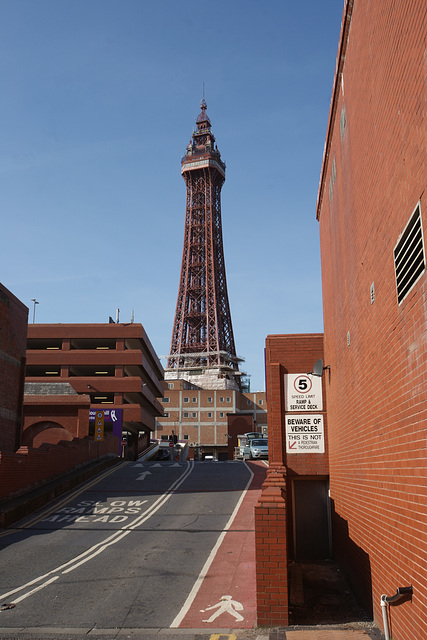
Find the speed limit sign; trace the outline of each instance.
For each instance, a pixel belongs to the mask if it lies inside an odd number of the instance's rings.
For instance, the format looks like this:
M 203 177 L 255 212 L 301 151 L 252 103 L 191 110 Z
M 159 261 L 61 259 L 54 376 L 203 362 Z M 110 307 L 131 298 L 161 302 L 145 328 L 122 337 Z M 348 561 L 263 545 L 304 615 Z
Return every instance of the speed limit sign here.
M 295 390 L 297 394 L 305 393 L 309 393 L 312 387 L 312 381 L 310 375 L 300 375 L 296 377 L 293 385 Z
M 322 378 L 308 374 L 285 374 L 285 411 L 323 411 L 322 388 Z

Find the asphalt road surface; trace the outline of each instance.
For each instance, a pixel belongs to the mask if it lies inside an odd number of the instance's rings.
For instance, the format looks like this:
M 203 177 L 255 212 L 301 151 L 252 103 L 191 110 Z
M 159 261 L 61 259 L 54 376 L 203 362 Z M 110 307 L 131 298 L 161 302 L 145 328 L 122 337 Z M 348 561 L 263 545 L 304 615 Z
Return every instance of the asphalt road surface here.
M 155 629 L 177 627 L 191 604 L 191 595 L 202 571 L 237 510 L 252 477 L 249 467 L 243 462 L 206 463 L 132 462 L 116 466 L 0 534 L 0 628 L 4 630 L 49 629 L 63 633 L 65 629 Z M 209 605 L 219 605 L 206 615 L 213 615 L 220 607 L 239 607 L 224 601 Z

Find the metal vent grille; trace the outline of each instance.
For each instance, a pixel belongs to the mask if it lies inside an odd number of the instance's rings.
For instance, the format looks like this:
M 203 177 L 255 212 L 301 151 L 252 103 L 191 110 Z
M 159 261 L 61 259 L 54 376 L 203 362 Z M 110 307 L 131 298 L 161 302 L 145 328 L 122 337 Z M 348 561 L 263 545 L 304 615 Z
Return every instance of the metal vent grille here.
M 407 225 L 394 250 L 395 269 L 397 290 L 398 303 L 400 304 L 415 284 L 425 270 L 425 259 L 420 206 L 418 204 Z

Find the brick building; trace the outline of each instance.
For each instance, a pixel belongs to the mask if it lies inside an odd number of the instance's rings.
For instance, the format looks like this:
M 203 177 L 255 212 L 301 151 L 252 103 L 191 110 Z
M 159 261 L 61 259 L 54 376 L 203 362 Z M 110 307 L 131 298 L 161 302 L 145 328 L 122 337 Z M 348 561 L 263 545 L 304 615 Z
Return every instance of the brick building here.
M 244 414 L 252 416 L 252 426 L 261 432 L 267 432 L 267 417 L 265 392 L 253 392 L 243 393 L 236 389 L 204 389 L 190 382 L 180 379 L 169 379 L 164 382 L 164 397 L 160 399 L 164 409 L 164 415 L 156 419 L 155 437 L 160 439 L 162 435 L 169 436 L 173 430 L 180 440 L 188 436 L 189 442 L 200 448 L 200 456 L 212 455 L 221 459 L 229 458 L 229 431 L 228 426 L 229 416 L 233 414 Z M 233 444 L 238 445 L 236 440 Z
M 425 0 L 406 2 L 347 0 L 345 4 L 318 198 L 317 216 L 320 228 L 324 318 L 325 361 L 331 368 L 327 382 L 330 482 L 334 553 L 359 597 L 381 626 L 390 626 L 394 640 L 420 640 L 427 637 L 427 575 L 425 560 L 427 553 L 426 523 L 427 519 L 427 388 L 426 381 L 427 359 L 427 279 L 424 241 L 427 207 L 427 95 L 426 68 L 427 14 Z M 413 597 L 392 606 L 381 607 L 381 595 L 393 596 L 398 588 L 413 586 Z M 383 624 L 382 607 L 388 614 Z
M 28 314 L 28 308 L 13 295 L 10 291 L 0 284 L 0 416 L 0 451 L 7 452 L 13 452 L 19 448 L 22 425 L 22 407 L 24 388 L 26 341 Z
M 139 452 L 148 446 L 155 426 L 155 418 L 163 413 L 162 405 L 157 398 L 162 395 L 163 370 L 151 344 L 141 324 L 136 323 L 124 324 L 109 323 L 105 324 L 31 324 L 28 328 L 25 410 L 25 417 L 23 438 L 31 444 L 45 442 L 57 443 L 61 427 L 63 439 L 81 438 L 94 433 L 95 408 L 105 411 L 105 431 L 111 431 L 121 439 L 122 431 L 127 437 L 127 457 L 136 458 Z M 35 385 L 52 386 L 55 382 L 71 388 L 71 392 L 45 391 L 36 392 Z
M 311 375 L 315 362 L 323 358 L 323 334 L 299 334 L 293 335 L 271 335 L 266 338 L 266 362 L 267 404 L 269 427 L 269 467 L 260 499 L 255 510 L 257 599 L 258 625 L 283 626 L 290 624 L 289 603 L 293 596 L 291 586 L 299 575 L 299 563 L 325 560 L 331 556 L 331 535 L 328 493 L 329 481 L 327 425 L 326 419 L 325 377 Z

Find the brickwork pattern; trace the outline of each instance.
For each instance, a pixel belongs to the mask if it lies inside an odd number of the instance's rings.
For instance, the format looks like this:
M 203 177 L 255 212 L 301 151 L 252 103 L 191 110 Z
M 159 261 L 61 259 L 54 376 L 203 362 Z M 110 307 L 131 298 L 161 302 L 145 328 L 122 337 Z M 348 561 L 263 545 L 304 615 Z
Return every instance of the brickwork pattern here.
M 22 415 L 22 404 L 25 367 L 26 337 L 27 329 L 28 309 L 10 292 L 0 284 L 0 422 L 0 451 L 14 451 L 19 447 Z
M 426 421 L 427 417 L 427 277 L 426 272 L 399 306 L 397 299 L 393 250 L 416 206 L 420 204 L 425 238 L 427 214 L 427 131 L 426 120 L 427 100 L 426 61 L 427 17 L 425 0 L 402 2 L 360 0 L 346 3 L 347 17 L 342 34 L 318 205 L 321 244 L 326 358 L 332 369 L 327 386 L 330 472 L 330 486 L 336 535 L 334 545 L 340 564 L 346 564 L 353 588 L 374 610 L 375 619 L 381 625 L 380 594 L 393 595 L 398 587 L 414 585 L 413 601 L 389 609 L 394 640 L 413 640 L 427 637 L 427 575 L 425 570 L 427 505 Z
M 279 465 L 272 465 L 268 468 L 267 479 L 263 486 L 262 494 L 255 508 L 256 579 L 257 601 L 257 625 L 262 626 L 283 626 L 288 624 L 289 620 L 287 560 L 286 511 L 285 475 L 286 470 Z
M 267 425 L 267 409 L 265 392 L 257 392 L 244 394 L 239 391 L 230 389 L 226 390 L 202 389 L 184 381 L 175 379 L 168 379 L 165 384 L 164 396 L 162 403 L 166 415 L 156 419 L 156 428 L 154 436 L 159 438 L 163 435 L 170 435 L 174 431 L 180 439 L 185 435 L 189 436 L 190 442 L 196 442 L 205 447 L 209 447 L 212 452 L 218 451 L 226 452 L 228 448 L 228 415 L 236 413 L 240 415 L 244 412 L 256 416 L 256 429 L 260 431 Z
M 255 513 L 256 549 L 257 604 L 258 624 L 268 626 L 287 625 L 289 621 L 288 559 L 289 555 L 288 540 L 292 540 L 292 531 L 291 476 L 328 475 L 327 454 L 294 454 L 287 456 L 284 425 L 285 411 L 284 379 L 285 373 L 306 373 L 312 370 L 315 361 L 323 356 L 323 334 L 298 334 L 296 335 L 269 335 L 266 340 L 266 361 L 267 403 L 269 434 L 269 467 L 266 480 Z
M 286 454 L 286 443 L 283 436 L 285 408 L 283 384 L 285 373 L 307 373 L 312 371 L 314 364 L 319 358 L 323 358 L 323 334 L 269 335 L 266 340 L 266 357 L 268 398 L 269 402 L 268 406 L 270 425 L 271 450 L 275 461 L 285 462 L 289 478 L 293 475 L 328 475 L 328 448 L 325 386 L 328 375 L 323 375 L 323 408 L 325 427 L 325 454 Z M 272 367 L 274 363 L 280 365 L 280 369 Z
M 23 445 L 16 453 L 0 453 L 0 500 L 13 497 L 42 484 L 56 476 L 66 473 L 81 465 L 95 460 L 109 454 L 117 455 L 118 447 L 117 437 L 111 436 L 100 442 L 94 442 L 92 438 L 76 439 L 70 442 L 63 442 L 56 445 L 45 444 L 37 449 L 32 449 Z

